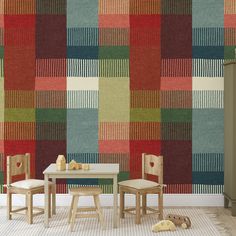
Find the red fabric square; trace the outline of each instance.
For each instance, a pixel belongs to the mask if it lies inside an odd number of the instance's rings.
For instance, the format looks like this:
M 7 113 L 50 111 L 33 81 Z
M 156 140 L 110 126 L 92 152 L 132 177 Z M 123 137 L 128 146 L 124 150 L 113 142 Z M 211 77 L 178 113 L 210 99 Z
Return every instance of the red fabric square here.
M 156 140 L 152 141 L 130 141 L 130 177 L 133 178 L 141 178 L 142 176 L 142 153 L 152 154 L 157 155 L 161 155 L 161 142 L 159 141 L 154 141 Z
M 151 28 L 155 30 L 157 29 L 155 28 L 160 28 L 161 26 L 161 16 L 159 15 L 130 15 L 130 27 L 131 29 L 136 27 L 139 28 Z
M 5 73 L 4 78 L 4 82 L 5 90 L 34 90 L 35 86 L 35 49 L 33 48 L 21 47 L 9 47 L 5 46 L 4 59 L 5 57 L 4 70 Z
M 160 48 L 158 47 L 153 48 L 149 47 L 134 47 L 130 46 L 130 86 L 131 90 L 159 90 L 160 88 L 161 57 L 160 56 Z
M 5 29 L 10 28 L 20 29 L 35 28 L 35 15 L 5 15 L 4 18 L 4 27 Z
M 31 178 L 35 178 L 36 163 L 35 160 L 35 141 L 5 141 L 4 144 L 5 159 L 4 168 L 4 177 L 6 181 L 6 157 L 10 155 L 12 155 L 30 153 L 30 162 Z M 14 178 L 13 181 L 17 181 L 22 179 L 22 177 L 16 177 L 18 178 Z

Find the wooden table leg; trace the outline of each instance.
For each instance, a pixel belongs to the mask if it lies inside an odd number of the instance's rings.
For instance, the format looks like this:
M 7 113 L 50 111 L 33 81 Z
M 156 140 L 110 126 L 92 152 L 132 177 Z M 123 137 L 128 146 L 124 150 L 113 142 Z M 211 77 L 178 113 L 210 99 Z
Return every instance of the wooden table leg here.
M 52 198 L 52 214 L 55 215 L 56 213 L 56 180 L 54 177 L 52 180 L 53 185 Z
M 117 228 L 117 223 L 118 219 L 117 214 L 118 214 L 117 210 L 118 206 L 117 201 L 118 200 L 117 193 L 117 175 L 114 175 L 113 180 L 113 201 L 114 199 L 113 208 L 114 206 L 113 211 L 113 227 L 116 228 Z
M 44 187 L 45 201 L 44 220 L 44 225 L 47 229 L 49 226 L 49 208 L 48 210 L 49 204 L 49 188 L 48 183 L 49 179 L 47 174 L 45 174 L 44 177 L 44 182 L 45 180 Z
M 72 232 L 74 228 L 74 225 L 76 217 L 77 210 L 79 197 L 77 194 L 75 197 L 74 195 L 73 208 L 71 219 L 71 222 L 70 223 L 71 225 L 70 228 Z
M 125 216 L 124 212 L 125 204 L 125 193 L 122 189 L 122 188 L 121 186 L 119 191 L 120 195 L 120 218 L 124 218 Z

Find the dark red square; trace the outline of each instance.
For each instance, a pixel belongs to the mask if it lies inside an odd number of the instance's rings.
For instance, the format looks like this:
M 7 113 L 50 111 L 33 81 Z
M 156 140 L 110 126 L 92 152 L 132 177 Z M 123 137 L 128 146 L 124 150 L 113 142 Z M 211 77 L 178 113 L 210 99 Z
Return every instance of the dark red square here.
M 42 179 L 40 178 L 44 178 L 43 173 L 43 172 L 50 164 L 55 163 L 58 156 L 60 154 L 64 155 L 66 158 L 66 141 L 37 141 L 36 146 L 36 163 L 38 163 L 37 166 L 36 173 L 36 177 Z M 64 179 L 63 181 L 58 181 L 58 183 L 65 183 Z
M 64 15 L 39 15 L 37 16 L 36 25 L 36 57 L 39 58 L 66 58 L 66 48 L 67 50 L 66 41 L 66 16 Z
M 190 141 L 162 141 L 161 148 L 161 154 L 163 155 L 164 165 L 164 183 L 167 184 L 191 184 L 192 182 L 192 142 Z
M 192 16 L 190 15 L 163 15 L 161 18 L 161 52 L 162 58 L 192 58 Z

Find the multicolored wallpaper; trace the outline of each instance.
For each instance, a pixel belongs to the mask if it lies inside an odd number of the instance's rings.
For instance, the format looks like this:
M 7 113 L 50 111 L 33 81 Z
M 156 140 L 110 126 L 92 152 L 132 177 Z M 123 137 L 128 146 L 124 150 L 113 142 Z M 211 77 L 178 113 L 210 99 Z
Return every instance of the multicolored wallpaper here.
M 6 176 L 6 156 L 26 152 L 31 153 L 31 167 L 32 177 L 43 178 L 42 172 L 50 163 L 55 162 L 58 154 L 64 154 L 68 161 L 74 159 L 79 162 L 100 163 L 120 163 L 119 180 L 141 177 L 141 152 L 164 155 L 164 181 L 168 186 L 165 193 L 222 193 L 223 187 L 224 128 L 223 123 L 223 62 L 235 58 L 236 34 L 236 0 L 230 0 L 4 0 L 0 0 L 0 193 Z M 69 187 L 76 184 L 100 185 L 106 193 L 112 192 L 112 184 L 111 180 L 63 180 L 58 183 L 57 192 L 66 193 Z

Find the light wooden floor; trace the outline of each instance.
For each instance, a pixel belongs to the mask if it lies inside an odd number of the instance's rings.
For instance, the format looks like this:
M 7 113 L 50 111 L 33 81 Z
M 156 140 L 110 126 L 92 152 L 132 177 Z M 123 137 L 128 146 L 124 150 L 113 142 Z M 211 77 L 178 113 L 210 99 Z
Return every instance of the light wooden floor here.
M 216 214 L 217 218 L 218 221 L 224 224 L 231 236 L 236 236 L 236 217 L 232 217 L 230 209 L 226 209 L 222 207 L 214 208 L 216 207 L 212 207 L 210 208 L 203 208 L 206 209 L 208 211 L 214 213 L 212 214 Z

